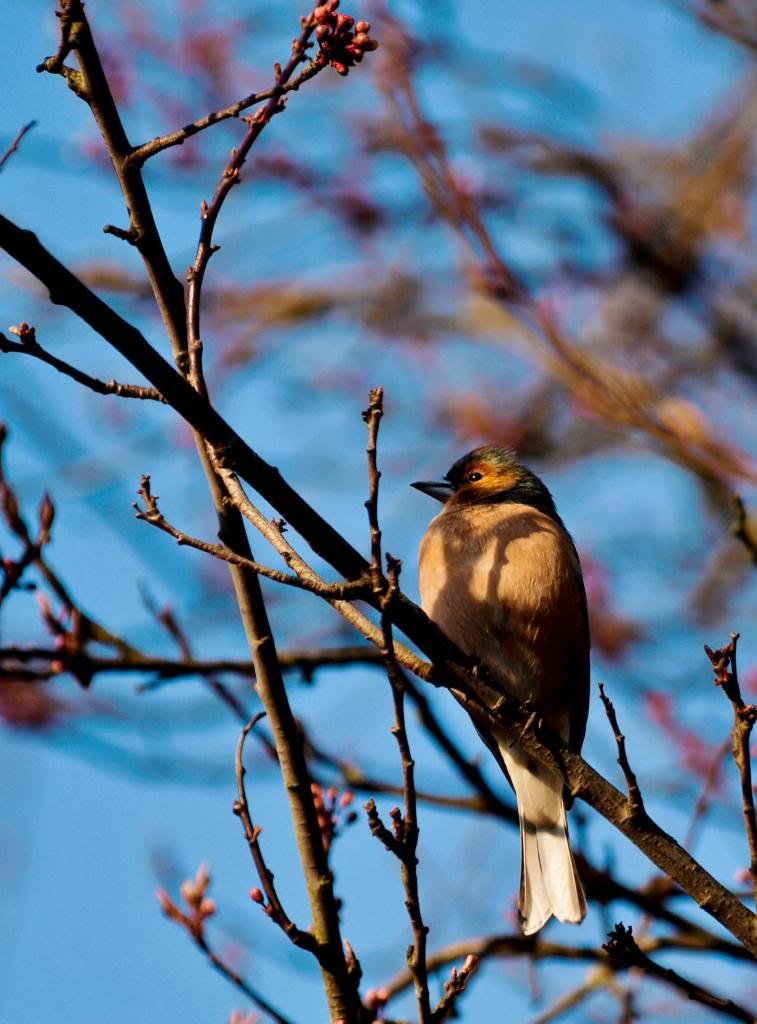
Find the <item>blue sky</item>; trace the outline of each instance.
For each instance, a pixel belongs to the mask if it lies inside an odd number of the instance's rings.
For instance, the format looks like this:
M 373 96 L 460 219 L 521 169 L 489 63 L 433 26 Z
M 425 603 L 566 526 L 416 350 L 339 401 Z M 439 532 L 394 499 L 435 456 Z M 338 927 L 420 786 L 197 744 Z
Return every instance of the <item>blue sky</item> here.
M 184 683 L 145 698 L 133 695 L 134 678 L 99 683 L 89 697 L 91 713 L 46 736 L 0 731 L 3 771 L 0 777 L 0 943 L 0 1024 L 166 1021 L 223 1021 L 244 1001 L 203 963 L 184 935 L 160 915 L 155 898 L 157 857 L 170 857 L 188 874 L 204 859 L 211 863 L 220 918 L 248 945 L 245 973 L 299 1022 L 322 1020 L 317 975 L 246 899 L 254 874 L 231 806 L 237 725 L 205 699 L 200 683 Z M 245 654 L 240 627 L 222 599 L 215 603 L 195 584 L 202 556 L 172 548 L 165 537 L 135 521 L 129 508 L 141 472 L 151 472 L 164 505 L 187 528 L 211 536 L 212 522 L 198 469 L 186 448 L 174 457 L 158 442 L 178 432 L 169 411 L 149 408 L 119 426 L 109 400 L 82 393 L 43 366 L 5 356 L 0 363 L 0 413 L 13 431 L 8 464 L 21 493 L 31 504 L 47 486 L 60 506 L 51 559 L 87 609 L 149 649 L 163 643 L 139 598 L 140 585 L 186 613 L 199 652 Z M 593 102 L 582 108 L 569 93 L 539 107 L 515 88 L 496 94 L 497 109 L 524 126 L 549 126 L 591 145 L 608 134 L 641 134 L 662 144 L 684 134 L 744 72 L 736 51 L 665 2 L 491 3 L 471 0 L 458 30 L 496 62 L 539 60 L 577 80 Z M 689 708 L 694 719 L 727 729 L 727 707 L 713 704 L 700 642 L 718 640 L 679 621 L 678 611 L 712 528 L 701 513 L 697 488 L 686 472 L 640 451 L 559 471 L 548 481 L 579 545 L 611 564 L 617 605 L 642 620 L 647 638 L 626 665 L 599 668 L 620 704 L 634 709 L 634 693 L 655 670 L 671 685 L 691 686 Z M 0 177 L 0 210 L 36 232 L 57 255 L 77 262 L 124 260 L 137 272 L 135 255 L 100 230 L 105 222 L 125 223 L 117 186 L 85 165 L 77 141 L 92 133 L 88 111 L 58 80 L 33 69 L 56 46 L 52 5 L 34 0 L 0 11 L 3 38 L 9 39 L 0 144 L 32 117 L 39 123 Z M 224 390 L 224 413 L 354 542 L 365 548 L 363 447 L 358 398 L 315 403 L 295 390 L 316 343 L 328 368 L 350 360 L 355 340 L 337 326 L 327 337 L 310 328 L 264 356 L 253 384 L 245 379 Z M 420 855 L 432 945 L 484 930 L 509 929 L 506 915 L 517 886 L 519 848 L 512 830 L 423 808 Z M 406 560 L 406 589 L 415 597 L 415 551 L 432 509 L 407 483 L 446 468 L 454 455 L 448 434 L 410 416 L 417 383 L 387 350 L 373 346 L 365 376 L 387 388 L 382 506 L 386 548 Z M 235 267 L 242 252 L 251 279 L 285 257 L 298 273 L 348 273 L 352 262 L 321 214 L 294 226 L 273 185 L 235 192 L 219 226 L 218 274 Z M 338 840 L 335 855 L 338 889 L 345 899 L 345 934 L 361 957 L 370 985 L 399 969 L 407 936 L 396 867 L 360 822 Z M 376 672 L 358 669 L 322 673 L 316 687 L 293 686 L 296 713 L 384 776 L 396 771 L 387 691 Z M 42 343 L 101 377 L 132 377 L 121 361 L 69 315 L 49 310 L 14 266 L 0 261 L 0 326 L 34 319 Z M 251 756 L 251 803 L 293 918 L 308 921 L 293 851 L 287 809 L 275 773 L 257 750 Z M 216 177 L 178 185 L 158 169 L 150 178 L 157 216 L 177 269 L 191 259 L 198 205 Z M 478 982 L 465 1002 L 465 1020 L 494 1020 L 504 991 L 513 1020 L 527 1020 L 530 1009 L 522 962 L 488 965 L 496 984 Z M 274 594 L 271 609 L 282 646 L 321 638 L 335 626 L 325 613 L 295 600 L 286 615 Z M 643 781 L 680 770 L 652 727 L 634 721 L 629 740 Z M 737 828 L 708 832 L 697 853 L 727 884 L 746 858 Z M 651 873 L 640 854 L 598 822 L 592 822 L 591 851 L 639 880 Z M 458 92 L 429 80 L 424 95 L 432 110 L 457 125 L 489 91 Z M 2 642 L 30 642 L 40 636 L 31 596 L 21 596 L 3 610 Z M 587 740 L 587 757 L 617 782 L 611 736 L 595 707 Z M 413 737 L 423 785 L 450 790 L 457 786 L 417 731 Z M 754 663 L 754 587 L 727 626 L 743 630 L 742 664 Z M 680 835 L 690 812 L 658 788 L 652 804 L 662 826 Z M 302 102 L 291 122 L 277 120 L 272 132 L 300 129 L 333 92 L 334 84 Z M 476 738 L 456 706 L 435 696 L 435 703 L 468 750 L 477 750 Z M 539 971 L 547 996 L 581 980 L 583 967 Z M 303 131 L 314 160 L 339 152 L 339 136 Z M 272 22 L 285 42 L 300 8 L 280 2 Z M 161 776 L 155 750 L 168 762 L 194 765 L 189 782 Z M 110 23 L 110 4 L 92 0 L 87 7 L 98 25 Z M 55 685 L 62 701 L 81 702 L 72 683 Z M 143 136 L 168 128 L 141 112 Z M 726 993 L 735 972 L 722 963 L 716 983 Z M 594 919 L 584 928 L 583 941 L 598 941 L 602 924 Z M 121 303 L 155 337 L 155 320 Z M 461 357 L 430 373 L 464 372 Z M 355 95 L 372 103 L 366 81 Z M 240 15 L 256 14 L 254 5 L 239 3 Z M 559 925 L 552 935 L 575 938 Z M 400 176 L 392 187 L 412 189 Z

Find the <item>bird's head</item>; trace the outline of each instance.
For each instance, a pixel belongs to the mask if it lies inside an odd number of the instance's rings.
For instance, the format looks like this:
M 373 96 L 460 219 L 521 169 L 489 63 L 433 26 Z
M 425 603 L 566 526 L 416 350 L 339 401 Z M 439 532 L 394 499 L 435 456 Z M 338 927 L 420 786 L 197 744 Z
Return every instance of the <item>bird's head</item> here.
M 511 450 L 499 446 L 488 445 L 473 450 L 455 462 L 441 481 L 421 481 L 413 483 L 413 487 L 444 503 L 446 509 L 460 506 L 509 502 L 530 505 L 559 520 L 550 492 L 536 474 L 520 464 Z

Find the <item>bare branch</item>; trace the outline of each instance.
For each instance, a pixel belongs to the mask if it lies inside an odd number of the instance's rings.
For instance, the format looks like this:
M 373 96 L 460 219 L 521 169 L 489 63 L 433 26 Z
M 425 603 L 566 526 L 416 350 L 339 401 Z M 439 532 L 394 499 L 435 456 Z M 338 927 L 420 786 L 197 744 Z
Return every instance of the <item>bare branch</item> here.
M 751 733 L 757 719 L 757 706 L 745 704 L 741 694 L 736 665 L 736 646 L 740 634 L 734 632 L 728 645 L 714 651 L 705 644 L 705 651 L 713 667 L 716 685 L 720 686 L 732 704 L 734 715 L 734 724 L 732 732 L 732 753 L 740 774 L 743 813 L 750 854 L 750 867 L 754 896 L 757 904 L 757 819 L 752 782 L 750 739 Z
M 265 896 L 256 897 L 260 890 L 253 890 L 251 895 L 255 902 L 260 903 L 271 920 L 281 928 L 293 944 L 314 953 L 318 953 L 318 944 L 313 935 L 300 929 L 293 923 L 284 910 L 274 885 L 274 875 L 267 866 L 259 843 L 260 827 L 253 824 L 249 807 L 244 780 L 246 772 L 243 762 L 244 745 L 247 735 L 264 715 L 261 711 L 243 729 L 238 743 L 235 760 L 235 770 L 238 794 L 233 806 L 234 812 L 242 822 L 248 844 Z
M 398 746 L 402 768 L 405 815 L 396 807 L 392 812 L 395 852 L 400 861 L 405 903 L 413 934 L 413 943 L 407 950 L 406 958 L 415 986 L 420 1024 L 429 1024 L 432 1020 L 426 963 L 426 947 L 428 930 L 422 918 L 417 871 L 417 850 L 419 831 L 417 820 L 417 796 L 415 786 L 415 765 L 410 748 L 405 719 L 405 680 L 397 660 L 391 623 L 388 612 L 399 589 L 400 562 L 387 554 L 388 582 L 382 571 L 382 548 L 378 509 L 380 472 L 377 461 L 378 432 L 383 414 L 383 389 L 379 387 L 370 391 L 368 409 L 362 413 L 368 428 L 367 456 L 369 484 L 369 496 L 365 503 L 368 514 L 371 546 L 371 562 L 370 571 L 373 592 L 381 610 L 382 653 L 392 692 L 395 721 L 392 730 Z M 387 845 L 388 830 L 383 826 L 371 800 L 368 807 L 371 830 Z M 379 824 L 381 831 L 375 832 Z
M 694 806 L 690 823 L 682 844 L 687 849 L 692 849 L 700 826 L 707 814 L 717 793 L 723 763 L 731 747 L 731 739 L 726 739 L 721 745 L 713 757 L 704 779 L 701 791 Z
M 189 379 L 200 394 L 207 396 L 202 367 L 202 345 L 200 329 L 200 311 L 202 287 L 208 262 L 217 248 L 212 242 L 213 230 L 225 200 L 234 185 L 240 183 L 240 172 L 252 147 L 268 123 L 286 107 L 282 89 L 290 80 L 297 67 L 306 60 L 311 37 L 316 27 L 315 16 L 311 14 L 303 20 L 301 34 L 294 39 L 290 58 L 285 67 L 276 66 L 276 79 L 268 104 L 248 120 L 248 130 L 239 147 L 232 150 L 231 158 L 222 175 L 210 205 L 203 201 L 201 208 L 201 230 L 195 259 L 188 271 L 187 331 L 189 350 Z M 326 66 L 325 54 L 321 51 L 300 76 L 301 80 L 315 75 Z
M 288 93 L 297 91 L 305 81 L 309 80 L 329 62 L 328 48 L 323 50 L 299 75 L 292 79 L 282 71 L 273 87 L 258 93 L 252 93 L 228 107 L 210 114 L 169 134 L 156 138 L 134 149 L 128 159 L 129 163 L 141 165 L 149 158 L 169 147 L 183 144 L 187 139 L 211 126 L 230 118 L 238 117 L 242 111 L 266 100 L 278 101 Z M 375 48 L 375 41 L 367 39 L 361 45 L 366 52 Z M 354 53 L 355 44 L 353 33 L 351 42 L 341 42 L 342 47 L 352 45 Z M 369 29 L 368 23 L 362 22 L 362 33 L 365 37 Z M 331 54 L 330 63 L 338 62 L 339 54 Z M 302 27 L 312 29 L 312 24 L 308 25 L 309 17 Z
M 605 979 L 609 962 L 608 953 L 591 945 L 571 945 L 550 941 L 539 934 L 528 936 L 516 933 L 472 937 L 454 942 L 435 951 L 428 956 L 428 971 L 435 973 L 471 954 L 482 961 L 492 958 L 507 959 L 526 957 L 533 963 L 555 959 L 570 962 L 596 963 L 602 970 Z M 680 933 L 671 936 L 645 937 L 638 940 L 639 949 L 648 954 L 670 951 L 706 954 L 714 952 L 713 944 L 702 942 L 690 935 Z M 413 980 L 409 970 L 404 969 L 379 989 L 387 1003 L 413 984 Z M 656 979 L 680 992 L 678 981 L 668 975 L 658 974 Z M 632 965 L 615 962 L 613 966 L 618 970 Z
M 17 134 L 0 158 L 0 171 L 2 171 L 8 161 L 19 148 L 21 142 L 27 133 L 37 125 L 37 120 L 32 120 L 24 125 Z
M 23 322 L 16 327 L 10 327 L 9 331 L 21 338 L 19 343 L 13 342 L 0 333 L 0 351 L 6 353 L 18 353 L 31 356 L 49 365 L 78 383 L 99 394 L 155 401 L 167 404 L 166 400 L 155 388 L 144 386 L 120 383 L 112 379 L 104 382 L 87 374 L 42 348 L 37 341 L 35 329 Z
M 459 971 L 453 967 L 449 980 L 445 982 L 443 996 L 431 1015 L 431 1024 L 439 1024 L 455 1014 L 457 1003 L 466 989 L 468 984 L 478 969 L 481 961 L 476 956 L 468 955 Z
M 666 981 L 682 992 L 691 1000 L 708 1006 L 730 1017 L 753 1024 L 756 1018 L 755 1014 L 730 1000 L 717 997 L 702 987 L 684 978 L 671 969 L 662 967 L 653 961 L 641 950 L 633 937 L 631 927 L 626 929 L 620 922 L 608 936 L 608 942 L 601 947 L 606 951 L 613 966 L 639 968 L 657 979 Z
M 91 677 L 99 674 L 154 673 L 156 678 L 139 686 L 138 690 L 147 691 L 183 678 L 227 673 L 248 678 L 254 677 L 253 662 L 248 659 L 232 659 L 172 658 L 138 653 L 116 657 L 105 657 L 82 650 L 80 657 L 86 662 Z M 279 664 L 283 672 L 300 672 L 308 681 L 321 667 L 340 667 L 358 664 L 373 666 L 384 665 L 379 651 L 375 647 L 351 645 L 346 647 L 294 648 L 278 652 Z M 40 678 L 49 678 L 61 670 L 51 664 L 61 658 L 58 648 L 37 646 L 24 647 L 12 645 L 0 648 L 0 674 L 14 675 L 23 666 L 33 663 L 41 663 L 34 670 Z
M 207 865 L 203 864 L 199 869 L 194 880 L 186 879 L 181 886 L 181 894 L 186 910 L 179 907 L 164 889 L 157 890 L 157 897 L 166 916 L 185 930 L 195 944 L 204 954 L 215 969 L 241 991 L 263 1012 L 278 1024 L 291 1024 L 290 1020 L 284 1016 L 275 1008 L 235 970 L 221 959 L 208 944 L 206 932 L 206 922 L 215 915 L 216 909 L 215 902 L 207 896 L 210 880 L 210 875 Z
M 625 744 L 625 737 L 620 730 L 613 703 L 605 693 L 603 684 L 599 682 L 599 694 L 605 709 L 607 717 L 613 731 L 618 751 L 618 762 L 624 774 L 628 790 L 629 816 L 635 818 L 645 814 L 643 801 L 636 777 L 628 760 Z
M 205 542 L 180 531 L 166 520 L 160 511 L 157 497 L 151 493 L 149 476 L 143 474 L 138 494 L 142 497 L 145 507 L 143 511 L 137 503 L 133 503 L 137 518 L 154 526 L 173 537 L 179 545 L 188 546 L 211 555 L 230 564 L 241 567 L 273 581 L 328 597 L 345 598 L 351 596 L 359 596 L 367 591 L 367 581 L 356 581 L 344 584 L 314 583 L 301 577 L 274 569 L 238 554 L 224 545 Z

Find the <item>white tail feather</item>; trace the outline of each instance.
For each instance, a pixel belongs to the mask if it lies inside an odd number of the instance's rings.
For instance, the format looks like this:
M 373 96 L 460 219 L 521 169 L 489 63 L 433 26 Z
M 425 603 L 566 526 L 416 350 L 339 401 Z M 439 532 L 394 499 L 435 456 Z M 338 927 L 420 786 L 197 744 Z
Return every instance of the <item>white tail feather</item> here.
M 515 789 L 518 804 L 521 834 L 522 862 L 519 907 L 523 932 L 528 936 L 539 930 L 552 915 L 562 922 L 580 923 L 586 914 L 586 902 L 571 850 L 563 794 L 563 782 L 545 767 L 530 758 L 517 748 L 509 748 L 502 742 L 500 752 Z

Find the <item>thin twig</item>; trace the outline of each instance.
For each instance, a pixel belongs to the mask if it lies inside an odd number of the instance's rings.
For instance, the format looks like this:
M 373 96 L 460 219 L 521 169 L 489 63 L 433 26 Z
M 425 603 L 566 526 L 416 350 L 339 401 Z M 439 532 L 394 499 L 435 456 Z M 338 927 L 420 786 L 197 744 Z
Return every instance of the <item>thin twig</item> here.
M 732 735 L 732 751 L 740 776 L 743 814 L 750 855 L 750 870 L 755 900 L 757 904 L 757 819 L 752 782 L 750 739 L 752 730 L 757 720 L 757 706 L 745 704 L 740 689 L 736 661 L 736 650 L 739 633 L 732 633 L 730 642 L 725 646 L 714 651 L 705 644 L 705 651 L 715 672 L 715 682 L 723 691 L 732 704 L 734 716 Z
M 10 332 L 17 335 L 21 340 L 17 344 L 0 333 L 0 353 L 17 353 L 31 356 L 51 366 L 59 372 L 91 390 L 99 394 L 154 401 L 168 404 L 165 398 L 153 387 L 121 383 L 112 379 L 105 382 L 91 376 L 43 349 L 36 340 L 35 329 L 24 322 L 15 327 L 9 328 Z
M 670 968 L 664 968 L 649 958 L 640 948 L 633 937 L 631 927 L 626 928 L 620 923 L 608 934 L 608 941 L 603 947 L 613 966 L 639 968 L 655 978 L 666 981 L 682 992 L 691 1000 L 708 1006 L 726 1015 L 749 1024 L 754 1024 L 756 1017 L 754 1013 L 730 1000 L 716 996 L 699 985 L 684 978 Z
M 154 526 L 173 537 L 179 545 L 191 547 L 276 582 L 297 588 L 314 592 L 322 596 L 330 596 L 342 598 L 359 596 L 367 591 L 367 583 L 360 581 L 338 584 L 322 582 L 315 584 L 298 576 L 268 567 L 251 559 L 238 554 L 225 545 L 205 542 L 181 531 L 166 520 L 160 511 L 157 497 L 151 494 L 150 476 L 142 475 L 140 488 L 138 492 L 144 503 L 144 510 L 136 503 L 132 504 L 137 518 Z
M 413 934 L 413 942 L 407 949 L 407 962 L 414 981 L 420 1024 L 430 1024 L 432 1019 L 426 962 L 427 928 L 422 918 L 417 870 L 417 850 L 419 835 L 415 781 L 415 763 L 412 756 L 405 721 L 405 680 L 397 660 L 391 623 L 388 612 L 399 589 L 400 562 L 387 554 L 388 582 L 382 571 L 382 540 L 378 509 L 380 473 L 377 457 L 378 434 L 383 412 L 383 388 L 371 389 L 368 409 L 362 413 L 367 426 L 367 455 L 369 486 L 369 496 L 365 503 L 368 515 L 371 546 L 371 576 L 373 592 L 379 602 L 381 610 L 382 653 L 392 693 L 394 713 L 394 724 L 391 731 L 397 742 L 402 768 L 404 807 L 404 818 L 398 808 L 393 814 L 394 837 L 400 850 L 394 850 L 400 861 L 405 903 Z M 375 834 L 375 822 L 370 827 Z M 381 840 L 387 845 L 384 835 Z
M 562 993 L 546 1009 L 530 1019 L 528 1024 L 551 1024 L 566 1013 L 584 1003 L 586 999 L 606 986 L 609 972 L 606 967 L 591 972 L 586 981 Z
M 606 714 L 614 735 L 618 751 L 618 757 L 617 762 L 621 767 L 627 784 L 629 813 L 631 818 L 637 818 L 645 814 L 643 801 L 636 777 L 630 765 L 627 755 L 625 744 L 625 736 L 620 730 L 614 706 L 611 700 L 605 693 L 603 684 L 599 682 L 599 694 L 605 709 Z
M 444 995 L 433 1011 L 431 1017 L 432 1024 L 440 1024 L 455 1014 L 458 1001 L 465 991 L 470 981 L 478 969 L 480 962 L 479 958 L 473 955 L 468 955 L 459 971 L 453 967 L 449 980 L 444 983 Z
M 140 166 L 152 157 L 168 148 L 182 144 L 188 139 L 206 129 L 225 120 L 238 117 L 241 112 L 257 104 L 270 99 L 277 94 L 285 94 L 299 89 L 302 83 L 299 78 L 279 86 L 275 86 L 257 93 L 252 93 L 227 107 L 209 114 L 173 132 L 155 138 L 134 148 L 127 159 L 127 163 Z
M 314 953 L 318 953 L 318 944 L 313 935 L 300 929 L 293 923 L 284 910 L 277 893 L 274 883 L 274 876 L 266 864 L 259 842 L 261 827 L 253 825 L 244 780 L 246 770 L 243 763 L 244 744 L 247 736 L 265 713 L 261 712 L 252 718 L 243 729 L 237 747 L 235 761 L 235 771 L 238 794 L 233 806 L 234 813 L 239 817 L 242 823 L 252 858 L 260 880 L 267 903 L 257 899 L 273 922 L 278 925 L 294 945 Z
M 724 741 L 714 755 L 705 775 L 701 791 L 695 804 L 687 831 L 682 843 L 685 848 L 692 849 L 699 828 L 712 804 L 713 800 L 717 793 L 723 763 L 732 745 L 730 738 Z
M 187 332 L 189 351 L 189 379 L 200 394 L 207 396 L 202 366 L 202 346 L 200 320 L 202 287 L 209 260 L 218 247 L 213 244 L 213 231 L 224 202 L 233 186 L 240 182 L 240 172 L 253 146 L 268 123 L 285 108 L 284 88 L 290 81 L 296 69 L 306 60 L 311 38 L 316 28 L 315 15 L 311 14 L 303 18 L 300 35 L 294 39 L 290 59 L 283 68 L 277 64 L 275 81 L 268 103 L 248 119 L 248 129 L 239 147 L 232 150 L 231 157 L 223 172 L 210 204 L 202 202 L 200 234 L 195 258 L 187 274 L 188 287 L 187 302 Z M 321 50 L 298 77 L 298 83 L 313 77 L 327 65 L 326 54 Z
M 4 154 L 0 158 L 0 172 L 2 170 L 13 155 L 17 151 L 21 141 L 27 133 L 37 126 L 37 121 L 29 121 L 24 127 L 19 129 L 15 137 L 8 147 Z
M 165 629 L 178 646 L 184 660 L 190 662 L 193 658 L 193 650 L 187 634 L 180 624 L 176 616 L 170 607 L 166 606 L 159 608 L 152 600 L 148 593 L 143 589 L 142 596 L 145 604 L 158 623 Z M 226 706 L 232 714 L 243 722 L 248 721 L 250 716 L 240 699 L 218 678 L 218 674 L 214 672 L 209 672 L 202 676 L 204 682 L 209 688 Z
M 224 977 L 233 984 L 242 992 L 263 1012 L 279 1024 L 293 1024 L 290 1018 L 286 1018 L 275 1008 L 233 968 L 222 960 L 211 948 L 204 937 L 194 938 L 196 945 L 205 955 L 213 967 Z
M 174 658 L 141 654 L 107 657 L 82 651 L 81 656 L 87 663 L 91 675 L 103 674 L 154 673 L 157 678 L 138 687 L 139 691 L 155 689 L 164 684 L 187 677 L 228 673 L 248 678 L 254 675 L 253 662 L 248 659 L 232 659 Z M 370 666 L 384 665 L 381 654 L 376 648 L 365 645 L 349 645 L 344 647 L 294 648 L 277 652 L 282 671 L 299 672 L 309 681 L 318 669 L 364 664 Z M 35 662 L 41 663 L 40 678 L 46 678 L 58 674 L 60 670 L 52 668 L 52 663 L 60 659 L 60 652 L 56 647 L 38 646 L 25 647 L 12 645 L 0 648 L 0 673 L 13 674 L 20 666 Z
M 201 864 L 194 879 L 187 879 L 181 884 L 180 893 L 183 906 L 178 904 L 165 889 L 159 888 L 156 894 L 164 914 L 184 930 L 218 972 L 238 988 L 261 1010 L 269 1016 L 278 1024 L 290 1024 L 289 1020 L 275 1008 L 235 970 L 223 961 L 208 944 L 206 930 L 207 923 L 216 913 L 216 902 L 209 898 L 210 872 L 207 864 Z
M 430 973 L 435 973 L 471 954 L 483 961 L 491 958 L 508 959 L 524 957 L 535 963 L 554 959 L 580 963 L 606 963 L 607 953 L 593 945 L 572 945 L 547 940 L 541 932 L 528 937 L 520 933 L 505 933 L 471 937 L 453 942 L 434 951 L 428 955 L 428 968 Z M 718 944 L 701 940 L 696 936 L 685 933 L 678 933 L 670 936 L 646 937 L 638 939 L 639 948 L 648 954 L 669 951 L 708 955 L 718 951 Z M 406 967 L 381 987 L 389 1001 L 413 985 L 413 978 Z M 661 979 L 670 984 L 670 979 Z
M 248 497 L 235 474 L 222 466 L 216 456 L 214 461 L 225 484 L 234 505 L 257 529 L 281 556 L 289 567 L 310 586 L 313 592 L 320 594 L 350 623 L 381 651 L 383 644 L 383 632 L 350 602 L 332 597 L 325 588 L 329 586 L 301 556 L 284 536 L 285 525 L 283 520 L 269 520 L 257 508 Z M 395 650 L 398 660 L 421 678 L 433 682 L 433 666 L 403 645 L 395 643 Z M 367 563 L 355 581 L 360 583 L 370 579 L 370 567 Z
M 21 142 L 27 133 L 37 125 L 37 120 L 31 120 L 22 127 L 0 158 L 0 171 L 2 171 L 8 161 L 18 149 Z

